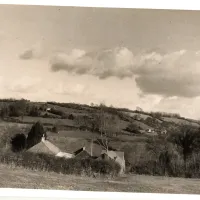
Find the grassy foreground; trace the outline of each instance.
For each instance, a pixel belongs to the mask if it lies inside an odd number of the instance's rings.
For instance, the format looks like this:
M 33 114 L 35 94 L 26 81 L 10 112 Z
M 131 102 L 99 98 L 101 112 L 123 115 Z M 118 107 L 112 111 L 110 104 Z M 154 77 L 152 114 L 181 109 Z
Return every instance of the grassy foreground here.
M 0 188 L 16 188 L 39 189 L 50 189 L 71 190 L 94 191 L 126 192 L 164 193 L 190 194 L 200 194 L 200 179 L 188 179 L 178 178 L 158 177 L 152 176 L 134 175 L 130 175 L 126 177 L 119 177 L 112 180 L 100 179 L 96 179 L 85 177 L 81 177 L 69 175 L 63 175 L 55 173 L 43 172 L 29 170 L 21 168 L 15 168 L 9 167 L 5 165 L 0 164 Z

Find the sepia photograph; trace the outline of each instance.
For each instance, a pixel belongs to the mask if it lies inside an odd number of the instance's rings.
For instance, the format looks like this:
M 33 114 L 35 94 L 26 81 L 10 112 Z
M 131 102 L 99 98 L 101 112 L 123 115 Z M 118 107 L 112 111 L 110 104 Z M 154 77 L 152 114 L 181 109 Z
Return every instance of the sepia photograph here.
M 54 6 L 24 5 L 6 5 L 0 4 L 0 152 L 0 188 L 11 188 L 111 192 L 187 194 L 200 194 L 200 37 L 200 11 L 151 9 Z

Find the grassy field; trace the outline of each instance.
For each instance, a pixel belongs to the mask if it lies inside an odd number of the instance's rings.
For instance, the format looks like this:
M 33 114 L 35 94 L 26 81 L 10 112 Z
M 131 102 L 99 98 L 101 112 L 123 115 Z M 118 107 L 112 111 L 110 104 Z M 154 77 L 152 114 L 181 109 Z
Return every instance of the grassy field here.
M 195 127 L 199 127 L 199 124 L 195 122 L 191 122 L 190 120 L 190 122 L 186 120 L 182 119 L 180 119 L 172 117 L 173 118 L 167 117 L 162 117 L 163 120 L 167 122 L 173 122 L 180 125 L 181 124 L 191 125 Z
M 91 178 L 74 176 L 70 175 L 64 175 L 53 173 L 41 172 L 28 170 L 20 168 L 12 168 L 5 165 L 0 165 L 0 188 L 16 188 L 39 189 L 54 189 L 69 190 L 94 191 L 127 192 L 142 192 L 159 193 L 196 194 L 200 194 L 200 190 L 199 183 L 200 185 L 200 180 L 196 179 L 189 179 L 173 178 L 159 177 L 136 175 L 131 175 L 127 177 L 119 177 L 113 180 L 103 179 L 95 179 Z
M 64 119 L 54 119 L 50 118 L 34 117 L 26 116 L 22 119 L 24 120 L 21 120 L 21 117 L 16 117 L 16 119 L 20 119 L 23 123 L 36 123 L 38 121 L 42 121 L 40 122 L 44 124 L 46 123 L 54 125 L 54 124 L 59 123 L 57 124 L 62 125 L 75 126 L 74 122 L 72 121 L 74 120 Z

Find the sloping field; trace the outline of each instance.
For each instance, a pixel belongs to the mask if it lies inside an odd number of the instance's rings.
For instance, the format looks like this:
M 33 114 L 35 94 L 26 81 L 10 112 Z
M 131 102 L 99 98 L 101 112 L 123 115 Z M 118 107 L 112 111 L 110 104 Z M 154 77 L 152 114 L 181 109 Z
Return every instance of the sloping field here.
M 65 119 L 55 119 L 51 118 L 35 117 L 25 116 L 22 121 L 21 117 L 16 117 L 16 119 L 18 119 L 24 123 L 36 123 L 37 121 L 41 121 L 41 123 L 46 124 L 51 124 L 53 125 L 57 123 L 60 125 L 75 126 L 74 122 L 73 120 Z
M 123 113 L 132 117 L 136 116 L 140 116 L 140 118 L 144 119 L 144 120 L 149 117 L 152 118 L 150 115 L 146 114 L 139 113 L 131 112 L 123 112 Z
M 200 185 L 200 180 L 196 179 L 169 178 L 165 177 L 159 177 L 136 175 L 130 175 L 127 177 L 120 177 L 113 180 L 103 179 L 96 179 L 85 177 L 81 177 L 69 175 L 64 175 L 53 173 L 33 171 L 20 168 L 10 168 L 5 165 L 0 165 L 0 188 L 17 188 L 40 189 L 59 189 L 64 190 L 99 191 L 122 192 L 136 192 L 167 193 L 200 194 L 200 190 L 199 183 Z
M 190 122 L 186 120 L 182 119 L 180 119 L 172 117 L 173 118 L 167 117 L 162 117 L 163 120 L 169 122 L 173 122 L 180 125 L 182 124 L 195 126 L 198 127 L 200 126 L 198 123 L 194 122 Z

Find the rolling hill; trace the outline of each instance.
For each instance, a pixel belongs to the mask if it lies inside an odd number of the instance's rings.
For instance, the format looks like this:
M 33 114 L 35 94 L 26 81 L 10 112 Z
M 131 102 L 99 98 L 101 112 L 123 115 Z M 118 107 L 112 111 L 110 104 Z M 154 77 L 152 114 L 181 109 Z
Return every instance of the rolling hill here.
M 10 105 L 14 107 L 16 102 L 18 102 L 15 109 L 22 110 L 24 105 L 27 107 L 22 115 L 14 113 L 15 115 L 2 116 L 0 123 L 0 129 L 2 129 L 6 126 L 19 126 L 17 127 L 30 126 L 38 121 L 39 121 L 43 124 L 47 131 L 47 138 L 56 145 L 63 151 L 72 152 L 84 146 L 91 146 L 91 141 L 101 137 L 100 132 L 91 129 L 91 120 L 93 120 L 95 114 L 100 112 L 100 106 L 91 106 L 72 103 L 41 102 L 32 102 L 24 100 L 0 100 L 0 104 L 1 114 L 5 107 L 9 108 Z M 110 148 L 117 150 L 124 151 L 127 162 L 131 163 L 135 162 L 135 157 L 129 155 L 132 154 L 141 154 L 143 147 L 149 138 L 162 133 L 162 130 L 166 130 L 168 133 L 172 127 L 176 127 L 185 124 L 196 127 L 200 127 L 200 122 L 190 119 L 186 119 L 177 115 L 166 113 L 153 113 L 133 111 L 127 109 L 123 109 L 104 106 L 104 113 L 116 117 L 117 123 L 112 125 L 112 121 L 109 127 L 117 129 L 117 134 L 110 137 Z M 56 127 L 57 131 L 53 131 L 53 127 Z M 30 112 L 30 110 L 34 110 L 34 112 Z M 137 148 L 140 148 L 139 152 Z

